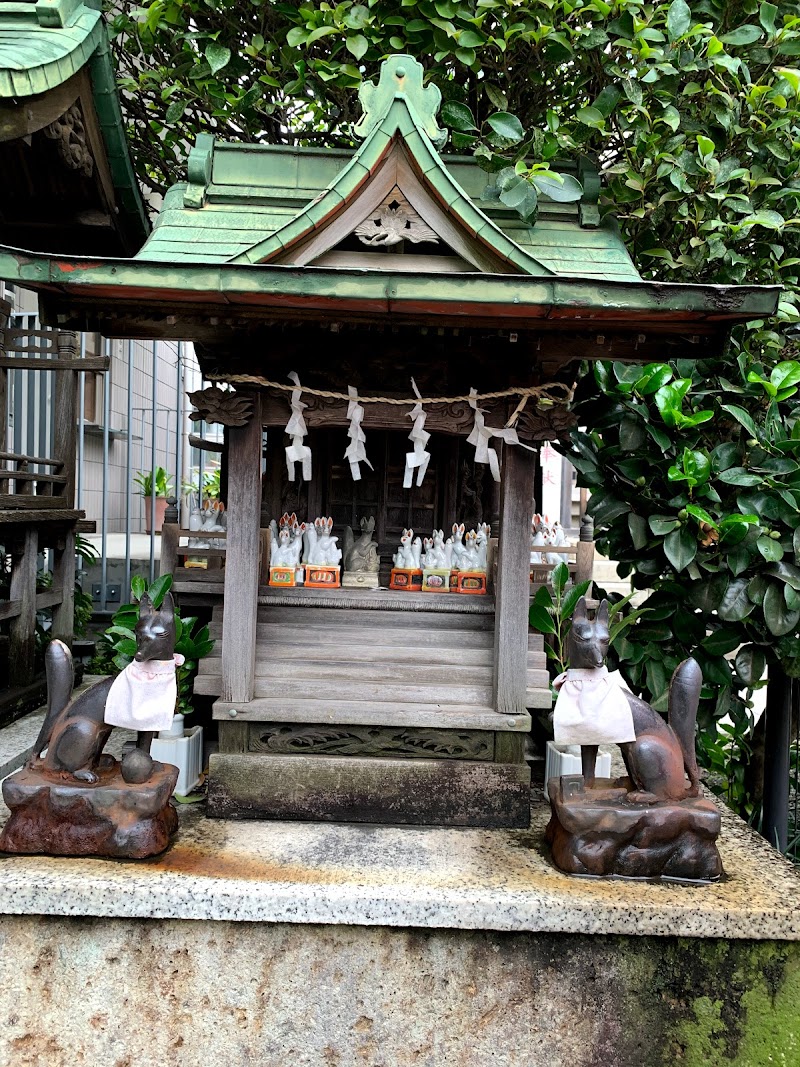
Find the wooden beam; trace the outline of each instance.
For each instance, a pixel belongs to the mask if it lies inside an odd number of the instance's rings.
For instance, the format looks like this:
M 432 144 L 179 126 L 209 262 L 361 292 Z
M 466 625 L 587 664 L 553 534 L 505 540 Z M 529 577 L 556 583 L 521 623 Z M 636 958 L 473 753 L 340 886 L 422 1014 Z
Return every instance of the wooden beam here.
M 506 446 L 503 455 L 501 510 L 495 599 L 496 603 L 494 646 L 495 665 L 494 688 L 494 704 L 496 711 L 507 714 L 518 714 L 526 709 L 529 595 L 530 533 L 536 454 L 520 447 Z
M 225 615 L 224 628 L 223 680 L 222 689 L 224 699 L 231 702 L 248 702 L 253 698 L 255 671 L 255 654 L 260 558 L 261 465 L 262 457 L 262 429 L 260 396 L 254 393 L 253 414 L 246 426 L 229 428 L 228 506 L 229 522 L 227 530 L 227 564 L 225 570 L 224 596 L 229 608 Z
M 225 449 L 225 442 L 214 441 L 208 440 L 193 434 L 188 435 L 188 442 L 190 446 L 207 452 L 223 453 Z
M 32 681 L 34 672 L 36 607 L 36 582 L 38 547 L 38 533 L 35 527 L 25 528 L 22 553 L 13 560 L 9 599 L 20 603 L 20 611 L 10 624 L 9 677 L 11 685 L 26 685 Z
M 46 370 L 64 370 L 99 372 L 108 371 L 109 363 L 108 358 L 91 356 L 75 360 L 44 356 L 40 358 L 32 356 L 1 356 L 0 361 L 0 369 Z

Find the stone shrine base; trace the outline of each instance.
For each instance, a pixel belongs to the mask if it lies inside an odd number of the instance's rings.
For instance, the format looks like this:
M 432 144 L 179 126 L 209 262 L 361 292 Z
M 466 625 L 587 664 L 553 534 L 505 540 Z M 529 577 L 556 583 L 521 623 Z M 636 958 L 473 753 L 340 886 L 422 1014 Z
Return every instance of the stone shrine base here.
M 728 878 L 707 886 L 571 878 L 553 868 L 543 838 L 549 808 L 536 804 L 530 831 L 210 821 L 196 809 L 180 809 L 180 831 L 164 855 L 139 863 L 29 856 L 0 857 L 0 1064 L 16 1067 L 71 1067 L 82 1062 L 114 1067 L 180 1067 L 224 1063 L 226 1067 L 637 1067 L 761 1067 L 800 1064 L 800 879 L 792 867 L 736 818 L 723 812 L 720 850 Z
M 667 878 L 708 882 L 718 880 L 724 871 L 716 843 L 721 825 L 720 811 L 712 800 L 701 797 L 655 804 L 635 803 L 626 799 L 627 789 L 614 787 L 611 780 L 597 778 L 592 789 L 585 789 L 583 775 L 570 775 L 551 779 L 547 785 L 553 813 L 545 834 L 557 867 L 570 874 L 638 878 Z
M 12 812 L 0 837 L 0 851 L 25 854 L 46 853 L 64 856 L 99 856 L 136 859 L 157 855 L 165 850 L 178 825 L 177 814 L 170 800 L 178 775 L 178 768 L 154 761 L 150 780 L 141 784 L 129 784 L 123 780 L 119 762 L 107 756 L 104 764 L 98 771 L 98 781 L 93 784 L 78 783 L 65 775 L 56 775 L 25 767 L 3 781 L 3 799 Z

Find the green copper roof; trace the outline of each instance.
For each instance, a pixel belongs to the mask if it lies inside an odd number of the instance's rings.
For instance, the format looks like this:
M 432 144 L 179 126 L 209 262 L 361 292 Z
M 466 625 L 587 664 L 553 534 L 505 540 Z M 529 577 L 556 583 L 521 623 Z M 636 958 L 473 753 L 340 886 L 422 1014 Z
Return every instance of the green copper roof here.
M 384 63 L 378 84 L 365 83 L 360 93 L 364 113 L 355 132 L 365 139 L 355 152 L 306 148 L 226 144 L 201 134 L 188 159 L 188 185 L 176 185 L 168 192 L 151 237 L 135 258 L 156 263 L 244 263 L 287 262 L 286 253 L 329 224 L 370 184 L 393 146 L 400 146 L 419 180 L 460 230 L 501 264 L 497 272 L 537 276 L 568 275 L 607 280 L 627 281 L 640 279 L 613 221 L 600 224 L 596 203 L 600 185 L 590 171 L 582 203 L 564 204 L 542 200 L 539 218 L 532 227 L 497 201 L 481 199 L 491 179 L 470 157 L 440 156 L 436 149 L 447 135 L 435 122 L 441 96 L 435 86 L 422 87 L 422 66 L 409 56 L 393 56 Z
M 0 3 L 0 98 L 20 98 L 40 94 L 59 86 L 84 66 L 106 37 L 100 9 L 100 0 L 40 0 L 34 2 Z
M 125 233 L 125 244 L 132 248 L 140 247 L 150 228 L 128 149 L 107 32 L 101 11 L 101 0 L 18 0 L 14 2 L 0 2 L 0 99 L 22 107 L 27 97 L 43 95 L 57 88 L 84 68 L 88 70 L 95 109 L 115 190 L 120 228 Z

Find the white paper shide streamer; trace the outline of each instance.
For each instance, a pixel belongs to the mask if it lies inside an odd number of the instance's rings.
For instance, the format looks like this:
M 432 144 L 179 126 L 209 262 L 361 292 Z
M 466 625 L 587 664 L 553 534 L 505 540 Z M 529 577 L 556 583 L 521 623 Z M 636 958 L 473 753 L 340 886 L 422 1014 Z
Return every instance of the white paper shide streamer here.
M 352 386 L 348 386 L 348 394 L 350 398 L 348 405 L 347 416 L 350 421 L 348 432 L 350 443 L 345 452 L 344 458 L 349 462 L 353 480 L 358 482 L 361 478 L 360 463 L 364 461 L 370 469 L 374 469 L 366 456 L 365 444 L 366 438 L 361 426 L 364 415 L 364 408 L 358 401 L 357 390 Z
M 520 444 L 516 430 L 512 427 L 496 428 L 485 425 L 484 414 L 483 410 L 479 408 L 476 400 L 471 398 L 477 396 L 477 390 L 471 387 L 469 404 L 475 412 L 473 428 L 467 442 L 475 447 L 475 462 L 489 465 L 493 479 L 497 482 L 501 481 L 498 455 L 495 449 L 489 445 L 493 437 L 500 438 L 508 444 Z
M 297 373 L 293 371 L 288 374 L 289 379 L 298 387 L 292 391 L 290 401 L 291 415 L 284 431 L 292 438 L 292 444 L 285 448 L 288 477 L 290 481 L 295 481 L 295 463 L 301 463 L 303 480 L 310 481 L 312 474 L 312 456 L 310 447 L 304 444 L 303 440 L 308 431 L 302 414 L 307 405 L 300 400 L 301 393 L 300 382 Z
M 407 415 L 414 420 L 409 436 L 414 451 L 406 453 L 406 461 L 404 474 L 403 487 L 407 489 L 412 486 L 415 470 L 417 471 L 416 486 L 421 486 L 430 461 L 430 453 L 425 449 L 431 435 L 424 429 L 426 414 L 422 405 L 418 402 Z M 422 398 L 416 383 L 412 377 L 411 383 L 416 397 Z

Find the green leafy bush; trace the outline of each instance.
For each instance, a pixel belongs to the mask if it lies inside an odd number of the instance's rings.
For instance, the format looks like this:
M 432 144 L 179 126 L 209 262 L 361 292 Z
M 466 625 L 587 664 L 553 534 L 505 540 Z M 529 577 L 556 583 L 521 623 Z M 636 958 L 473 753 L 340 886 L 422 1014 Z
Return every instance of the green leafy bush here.
M 160 607 L 166 594 L 172 588 L 172 575 L 163 575 L 149 585 L 138 575 L 132 579 L 132 602 L 121 606 L 114 614 L 111 626 L 105 631 L 91 669 L 96 673 L 119 673 L 133 661 L 136 651 L 135 627 L 139 617 L 139 602 L 146 592 L 155 607 Z M 192 714 L 192 684 L 199 660 L 210 653 L 214 645 L 206 625 L 198 627 L 198 619 L 194 617 L 182 618 L 176 606 L 176 642 L 175 651 L 185 657 L 184 663 L 176 669 L 178 689 L 177 711 L 185 715 Z

